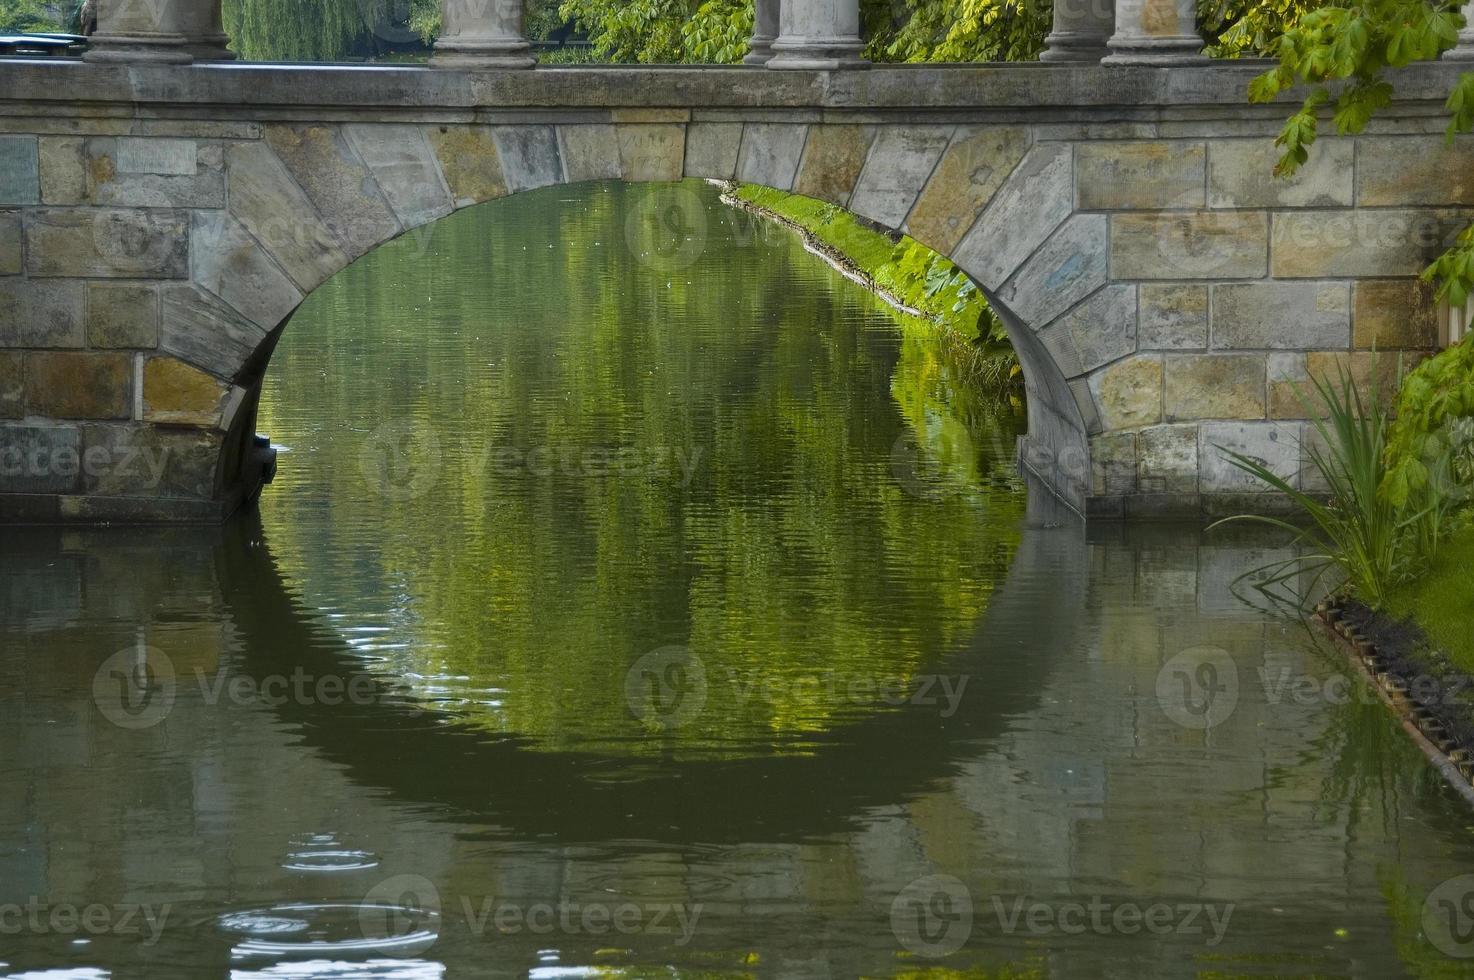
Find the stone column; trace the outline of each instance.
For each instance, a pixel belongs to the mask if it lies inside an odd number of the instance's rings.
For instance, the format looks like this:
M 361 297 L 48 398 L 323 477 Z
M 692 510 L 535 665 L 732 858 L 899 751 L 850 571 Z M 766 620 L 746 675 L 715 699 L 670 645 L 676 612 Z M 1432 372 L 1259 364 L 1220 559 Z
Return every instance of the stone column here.
M 1108 64 L 1143 65 L 1173 65 L 1205 63 L 1208 59 L 1200 53 L 1205 44 L 1196 27 L 1196 5 L 1194 0 L 1116 0 L 1115 32 L 1107 43 L 1112 53 L 1102 60 Z
M 780 25 L 780 0 L 755 0 L 755 16 L 754 31 L 750 43 L 750 51 L 744 58 L 744 63 L 750 65 L 764 65 L 773 55 L 773 43 L 778 34 Z
M 435 43 L 430 65 L 439 68 L 481 68 L 526 69 L 537 64 L 529 43 L 523 35 L 523 0 L 442 0 L 442 33 Z
M 781 4 L 779 37 L 772 44 L 774 55 L 766 64 L 768 68 L 826 70 L 867 67 L 869 63 L 863 57 L 863 43 L 860 38 L 859 0 L 784 0 Z
M 1443 60 L 1474 61 L 1474 0 L 1463 5 L 1461 11 L 1466 21 L 1465 27 L 1460 31 L 1457 46 L 1443 54 Z
M 1046 49 L 1040 54 L 1040 60 L 1047 62 L 1099 62 L 1110 53 L 1107 43 L 1115 31 L 1115 0 L 1055 0 L 1053 7 L 1053 24 L 1051 33 L 1046 38 Z
M 227 39 L 221 28 L 220 0 L 99 0 L 96 31 L 83 60 L 94 62 L 149 62 L 182 64 L 197 60 L 226 60 L 235 56 L 225 48 Z

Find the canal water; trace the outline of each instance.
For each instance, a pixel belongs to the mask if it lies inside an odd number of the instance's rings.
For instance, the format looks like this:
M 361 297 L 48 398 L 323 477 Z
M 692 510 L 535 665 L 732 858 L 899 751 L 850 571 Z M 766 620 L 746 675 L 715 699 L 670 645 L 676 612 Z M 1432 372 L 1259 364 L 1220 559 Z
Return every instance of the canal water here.
M 705 185 L 551 188 L 462 212 L 370 254 L 314 293 L 287 329 L 270 368 L 259 426 L 282 448 L 279 477 L 253 513 L 216 530 L 7 529 L 0 539 L 0 978 L 827 977 L 1440 977 L 1472 975 L 1470 815 L 1329 650 L 1294 617 L 1233 585 L 1240 573 L 1282 556 L 1275 539 L 1176 527 L 1091 527 L 1055 521 L 1012 473 L 1017 399 L 978 389 L 970 367 L 772 226 L 724 207 Z

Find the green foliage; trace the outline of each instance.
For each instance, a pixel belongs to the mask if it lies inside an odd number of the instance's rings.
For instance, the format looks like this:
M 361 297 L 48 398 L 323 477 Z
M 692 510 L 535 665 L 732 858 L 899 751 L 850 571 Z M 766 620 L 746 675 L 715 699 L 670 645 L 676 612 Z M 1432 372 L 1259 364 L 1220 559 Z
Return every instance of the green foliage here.
M 1433 509 L 1439 524 L 1449 508 L 1468 500 L 1474 487 L 1474 334 L 1459 344 L 1420 364 L 1404 381 L 1397 400 L 1397 421 L 1392 425 L 1387 454 L 1387 473 L 1381 491 L 1394 505 L 1403 506 L 1419 495 L 1432 492 L 1437 506 Z M 1437 548 L 1438 526 L 1429 530 L 1430 548 Z
M 53 8 L 37 0 L 0 0 L 0 33 L 37 32 L 59 32 L 64 30 L 65 26 L 53 12 Z
M 876 60 L 910 62 L 1023 61 L 1035 59 L 1041 50 L 1052 21 L 1052 5 L 1038 0 L 952 0 L 948 2 L 933 0 L 906 0 L 907 15 L 900 27 L 892 32 L 883 29 L 872 34 L 870 53 Z
M 388 0 L 319 0 L 310 4 L 295 0 L 223 0 L 223 20 L 232 48 L 246 59 L 282 61 L 330 61 L 343 59 L 354 49 L 372 45 L 375 27 L 389 11 Z
M 1436 557 L 1426 566 L 1425 573 L 1412 582 L 1394 589 L 1389 599 L 1387 611 L 1395 617 L 1413 620 L 1421 627 L 1433 646 L 1446 654 L 1457 668 L 1465 672 L 1474 671 L 1474 630 L 1469 629 L 1474 620 L 1474 589 L 1470 588 L 1469 572 L 1474 566 L 1474 523 L 1466 516 L 1458 523 Z

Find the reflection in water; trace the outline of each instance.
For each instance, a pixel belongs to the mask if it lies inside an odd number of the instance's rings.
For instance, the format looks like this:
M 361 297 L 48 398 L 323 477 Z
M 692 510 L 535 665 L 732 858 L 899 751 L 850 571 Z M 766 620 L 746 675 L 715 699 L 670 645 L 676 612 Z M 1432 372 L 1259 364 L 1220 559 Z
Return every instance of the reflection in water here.
M 219 530 L 12 530 L 0 547 L 0 976 L 93 977 L 787 976 L 1459 976 L 1463 965 L 1426 936 L 1425 898 L 1439 882 L 1474 869 L 1466 816 L 1377 704 L 1317 696 L 1339 665 L 1302 627 L 1235 600 L 1228 584 L 1273 543 L 1172 528 L 1021 528 L 1023 501 L 971 408 L 908 357 L 884 310 L 780 239 L 745 251 L 713 216 L 702 261 L 736 271 L 631 269 L 622 248 L 626 190 L 575 190 L 582 229 L 556 195 L 499 202 L 433 240 L 436 263 L 366 262 L 318 295 L 289 331 L 274 369 L 272 433 L 293 446 L 262 513 Z M 483 446 L 704 450 L 688 483 L 673 469 L 619 475 L 482 469 L 467 453 Z M 367 435 L 403 416 L 419 441 L 390 454 Z M 434 319 L 379 326 L 433 295 Z

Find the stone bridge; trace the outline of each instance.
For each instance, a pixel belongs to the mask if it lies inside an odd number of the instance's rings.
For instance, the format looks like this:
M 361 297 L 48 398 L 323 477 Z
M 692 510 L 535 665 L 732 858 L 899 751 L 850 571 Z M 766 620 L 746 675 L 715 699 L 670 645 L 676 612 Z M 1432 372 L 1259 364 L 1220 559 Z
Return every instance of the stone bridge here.
M 1020 462 L 1077 512 L 1102 516 L 1198 515 L 1269 502 L 1220 456 L 1220 446 L 1248 452 L 1303 480 L 1300 443 L 1310 429 L 1291 383 L 1344 366 L 1373 385 L 1373 349 L 1424 352 L 1439 342 L 1433 299 L 1415 275 L 1474 214 L 1474 141 L 1444 142 L 1442 104 L 1459 66 L 1433 63 L 1401 72 L 1398 100 L 1363 137 L 1320 140 L 1297 178 L 1273 180 L 1274 136 L 1287 105 L 1247 106 L 1245 86 L 1265 66 L 1197 59 L 1189 1 L 1167 28 L 1126 0 L 1102 18 L 1060 8 L 1043 64 L 860 69 L 854 0 L 760 0 L 754 67 L 529 67 L 515 2 L 446 0 L 446 30 L 430 67 L 267 65 L 227 61 L 211 0 L 106 0 L 89 60 L 0 59 L 0 521 L 218 522 L 255 494 L 273 455 L 254 438 L 257 400 L 272 350 L 296 307 L 320 283 L 377 245 L 457 210 L 521 191 L 582 180 L 734 179 L 824 199 L 927 244 L 971 274 L 1004 320 L 1024 366 L 1030 419 Z M 1385 376 L 1397 359 L 1384 355 L 1374 370 Z

